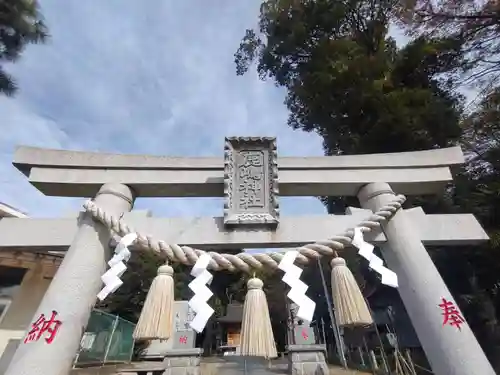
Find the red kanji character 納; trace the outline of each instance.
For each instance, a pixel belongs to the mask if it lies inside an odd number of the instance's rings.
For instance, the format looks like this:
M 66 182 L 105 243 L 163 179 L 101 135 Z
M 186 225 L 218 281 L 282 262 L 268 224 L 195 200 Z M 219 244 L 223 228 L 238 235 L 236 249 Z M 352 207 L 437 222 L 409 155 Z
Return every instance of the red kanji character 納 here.
M 43 313 L 39 318 L 33 323 L 31 329 L 24 340 L 24 343 L 32 342 L 33 341 L 37 341 L 41 338 L 43 334 L 47 333 L 49 337 L 45 337 L 45 341 L 50 345 L 54 339 L 56 335 L 58 330 L 62 323 L 61 321 L 54 319 L 57 315 L 57 311 L 52 311 L 52 316 L 48 321 Z
M 179 343 L 183 344 L 187 344 L 187 336 L 181 336 L 179 339 Z
M 447 324 L 456 327 L 461 331 L 461 324 L 465 323 L 465 319 L 461 315 L 457 308 L 453 303 L 454 302 L 449 301 L 442 297 L 442 303 L 438 305 L 443 311 L 442 313 L 443 317 L 443 326 Z
M 34 322 L 36 323 L 32 323 L 32 327 L 31 329 L 24 340 L 24 344 L 32 341 L 37 341 L 39 337 L 39 332 L 41 328 L 41 326 L 45 320 L 45 315 L 41 314 L 39 318 Z

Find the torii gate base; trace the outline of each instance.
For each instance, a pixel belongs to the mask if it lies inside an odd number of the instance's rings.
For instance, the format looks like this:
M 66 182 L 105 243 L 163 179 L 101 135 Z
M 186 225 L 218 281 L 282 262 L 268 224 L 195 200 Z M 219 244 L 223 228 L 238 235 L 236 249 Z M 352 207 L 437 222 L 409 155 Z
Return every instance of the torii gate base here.
M 274 227 L 248 231 L 223 228 L 217 229 L 227 241 L 255 247 L 272 247 L 276 242 L 287 243 L 288 238 L 308 230 L 306 220 L 300 231 L 280 233 L 276 194 L 278 187 L 277 164 L 284 178 L 278 182 L 283 195 L 358 195 L 362 207 L 375 210 L 383 206 L 393 195 L 392 188 L 403 194 L 435 193 L 452 179 L 448 165 L 463 163 L 463 157 L 457 148 L 390 155 L 369 155 L 350 157 L 322 157 L 309 161 L 303 158 L 285 158 L 276 160 L 275 148 L 270 147 L 267 156 L 271 163 L 266 167 L 265 188 L 266 205 L 260 213 L 237 212 L 229 203 L 226 217 L 228 224 L 243 218 L 270 220 Z M 29 176 L 31 182 L 46 194 L 66 196 L 94 196 L 98 190 L 96 203 L 110 213 L 117 216 L 131 209 L 133 199 L 132 190 L 139 196 L 222 196 L 229 185 L 240 189 L 239 181 L 224 184 L 224 169 L 213 159 L 193 158 L 177 159 L 141 156 L 107 155 L 25 148 L 19 148 L 15 165 Z M 443 310 L 439 306 L 444 301 L 455 304 L 454 300 L 433 264 L 422 243 L 424 235 L 413 228 L 406 212 L 400 209 L 383 227 L 385 239 L 381 244 L 388 266 L 398 274 L 400 294 L 435 374 L 440 375 L 495 375 L 493 370 L 466 322 L 456 326 L 443 323 Z M 50 333 L 58 328 L 57 337 L 52 341 L 46 339 L 30 340 L 30 335 L 19 347 L 5 375 L 67 375 L 71 369 L 74 357 L 101 284 L 100 279 L 109 256 L 109 230 L 92 220 L 86 212 L 79 222 L 79 229 L 35 316 L 35 321 L 43 313 L 48 319 L 55 310 L 60 324 L 44 327 Z M 40 231 L 47 226 L 30 219 L 3 219 L 0 226 L 0 248 L 26 248 L 26 241 L 34 241 L 31 248 L 53 250 L 64 243 L 64 236 L 45 236 Z M 240 139 L 239 150 L 226 150 L 226 157 L 232 158 L 243 150 L 246 154 L 254 152 L 258 138 Z M 68 227 L 66 222 L 58 221 L 48 228 L 54 233 Z M 32 228 L 35 236 L 27 236 L 25 232 L 29 222 Z M 289 246 L 302 245 L 308 241 L 295 239 Z M 475 241 L 485 240 L 482 232 Z M 162 224 L 155 220 L 157 231 Z M 264 139 L 264 143 L 273 144 L 272 140 Z M 253 145 L 245 150 L 246 141 Z M 177 242 L 181 245 L 194 246 L 189 243 Z M 167 226 L 176 225 L 170 221 Z

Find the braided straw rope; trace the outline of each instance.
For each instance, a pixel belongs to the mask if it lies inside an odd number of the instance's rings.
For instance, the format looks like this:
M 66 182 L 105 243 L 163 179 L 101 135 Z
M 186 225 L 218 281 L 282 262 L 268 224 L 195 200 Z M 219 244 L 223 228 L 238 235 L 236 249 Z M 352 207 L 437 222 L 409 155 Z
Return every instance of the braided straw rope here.
M 120 218 L 110 215 L 98 206 L 90 199 L 83 206 L 93 219 L 103 224 L 111 230 L 121 236 L 135 232 L 138 236 L 134 246 L 148 250 L 152 250 L 166 257 L 171 261 L 193 266 L 201 254 L 205 253 L 205 251 L 175 244 L 168 244 L 161 240 L 156 240 L 142 233 L 136 232 L 125 223 Z M 275 252 L 271 253 L 251 254 L 243 252 L 235 255 L 213 252 L 207 252 L 212 257 L 208 268 L 216 271 L 225 269 L 233 272 L 239 270 L 249 273 L 253 270 L 265 267 L 276 268 L 283 257 L 283 253 Z M 307 264 L 310 259 L 316 259 L 322 256 L 335 256 L 335 252 L 351 245 L 354 232 L 352 228 L 343 234 L 327 240 L 305 245 L 296 249 L 299 253 L 297 263 Z M 406 198 L 402 195 L 397 195 L 392 202 L 383 207 L 358 225 L 362 232 L 369 232 L 380 227 L 381 223 L 388 220 L 401 206 Z

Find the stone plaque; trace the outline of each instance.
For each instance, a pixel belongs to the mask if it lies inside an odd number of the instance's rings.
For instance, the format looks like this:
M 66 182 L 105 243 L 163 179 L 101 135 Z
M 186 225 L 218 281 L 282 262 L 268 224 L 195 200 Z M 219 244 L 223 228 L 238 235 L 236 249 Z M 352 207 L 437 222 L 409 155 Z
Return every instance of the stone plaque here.
M 310 325 L 310 324 L 299 319 L 296 316 L 298 309 L 298 305 L 294 303 L 290 303 L 289 308 L 289 315 L 293 320 L 293 329 L 294 339 L 295 344 L 300 345 L 305 345 L 316 344 L 316 339 L 315 335 L 314 330 Z
M 279 221 L 278 188 L 278 175 L 277 160 L 276 139 L 268 137 L 232 137 L 225 140 L 225 147 L 224 190 L 225 196 L 224 223 L 228 225 L 249 224 L 271 225 L 276 226 Z
M 196 334 L 194 330 L 190 327 L 189 323 L 194 319 L 194 312 L 188 304 L 188 301 L 174 301 L 174 332 L 173 337 L 169 341 L 173 339 L 172 346 L 174 349 L 185 348 L 194 348 L 196 338 Z
M 173 349 L 189 349 L 195 347 L 196 336 L 196 332 L 190 328 L 189 323 L 194 317 L 194 313 L 188 304 L 188 301 L 175 301 L 174 304 L 173 334 L 167 341 L 157 340 L 152 340 L 149 345 L 141 354 L 141 358 L 163 358 L 166 353 Z
M 174 318 L 173 327 L 175 332 L 183 332 L 192 330 L 189 324 L 194 318 L 194 312 L 189 305 L 187 301 L 174 301 Z
M 314 332 L 314 329 L 308 325 L 303 324 L 305 325 L 298 325 L 294 327 L 294 332 L 295 344 L 303 345 L 312 344 L 316 344 L 316 340 Z

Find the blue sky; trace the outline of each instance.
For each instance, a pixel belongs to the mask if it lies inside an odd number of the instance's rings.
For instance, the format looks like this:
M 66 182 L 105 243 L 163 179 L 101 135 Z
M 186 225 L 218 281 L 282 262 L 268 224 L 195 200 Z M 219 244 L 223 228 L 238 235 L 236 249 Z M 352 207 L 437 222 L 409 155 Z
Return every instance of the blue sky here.
M 124 153 L 144 153 L 161 155 L 222 156 L 224 136 L 277 136 L 279 155 L 310 156 L 322 155 L 321 140 L 315 135 L 292 130 L 286 126 L 287 111 L 283 103 L 285 93 L 271 82 L 261 82 L 253 70 L 244 77 L 236 77 L 233 55 L 246 28 L 253 27 L 257 24 L 260 0 L 235 1 L 231 0 L 150 0 L 146 3 L 135 0 L 42 0 L 42 10 L 50 29 L 51 39 L 46 45 L 28 47 L 22 59 L 7 69 L 19 80 L 20 92 L 14 99 L 0 97 L 0 200 L 23 210 L 34 217 L 68 215 L 80 209 L 81 199 L 44 197 L 11 164 L 14 147 L 21 144 L 53 148 Z M 164 199 L 139 199 L 136 208 L 150 208 L 157 216 L 222 216 L 222 201 L 218 199 Z M 323 213 L 324 209 L 315 198 L 287 198 L 280 201 L 283 214 Z

